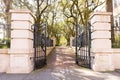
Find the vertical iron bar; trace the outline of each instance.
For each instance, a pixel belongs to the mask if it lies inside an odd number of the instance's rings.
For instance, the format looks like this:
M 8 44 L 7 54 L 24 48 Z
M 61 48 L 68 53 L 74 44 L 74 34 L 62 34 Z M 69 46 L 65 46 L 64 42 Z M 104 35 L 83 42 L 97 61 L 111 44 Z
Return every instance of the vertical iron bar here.
M 47 64 L 46 61 L 46 35 L 47 31 L 46 33 L 47 29 L 47 25 L 45 23 L 45 66 Z
M 35 60 L 36 58 L 36 63 L 35 66 L 36 64 L 36 69 L 37 69 L 38 57 L 37 59 L 38 49 L 38 36 L 37 29 L 37 25 L 35 31 L 36 36 L 35 34 L 36 40 L 36 53 Z
M 36 68 L 36 27 L 34 25 L 34 71 Z
M 89 50 L 88 52 L 89 48 L 88 50 L 89 46 L 89 35 L 88 24 L 86 27 L 86 61 L 85 59 L 86 63 L 86 67 L 89 67 L 89 60 L 88 55 L 89 57 L 88 53 L 89 55 Z
M 85 26 L 86 27 L 85 34 L 85 55 L 83 56 L 85 56 L 84 60 L 85 64 L 85 67 L 88 67 L 86 66 L 87 64 L 87 60 L 86 62 L 87 58 L 87 38 L 88 40 L 87 33 L 87 27 Z
M 88 46 L 88 52 L 89 60 L 88 58 L 89 62 L 89 68 L 91 68 L 91 55 L 90 51 L 91 53 L 90 47 L 91 49 L 91 26 L 89 22 L 88 31 L 89 31 L 88 34 L 89 32 L 88 36 L 89 34 Z
M 78 64 L 78 60 L 77 51 L 78 44 L 77 46 L 78 43 L 77 42 L 77 32 L 78 34 L 77 30 L 78 32 L 77 23 L 75 23 L 76 31 L 76 64 Z

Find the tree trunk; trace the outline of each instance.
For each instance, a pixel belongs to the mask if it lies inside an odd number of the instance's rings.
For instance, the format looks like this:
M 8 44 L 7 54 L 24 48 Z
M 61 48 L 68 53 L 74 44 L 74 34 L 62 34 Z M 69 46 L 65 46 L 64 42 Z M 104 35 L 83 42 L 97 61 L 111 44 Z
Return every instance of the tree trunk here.
M 9 38 L 10 38 L 10 24 L 11 22 L 9 10 L 11 9 L 12 0 L 3 0 L 3 1 L 5 5 L 5 12 L 6 18 L 5 16 L 6 28 L 6 37 Z
M 113 43 L 115 40 L 114 35 L 115 37 L 114 32 L 114 24 L 113 11 L 113 0 L 106 0 L 106 11 L 108 12 L 112 12 L 111 19 L 111 42 Z

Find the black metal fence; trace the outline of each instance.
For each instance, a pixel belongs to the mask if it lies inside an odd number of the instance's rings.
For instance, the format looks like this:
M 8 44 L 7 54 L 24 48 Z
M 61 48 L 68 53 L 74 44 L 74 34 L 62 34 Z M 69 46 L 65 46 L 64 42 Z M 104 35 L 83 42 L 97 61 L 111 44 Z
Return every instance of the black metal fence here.
M 90 25 L 88 26 L 86 26 L 82 28 L 79 28 L 82 26 L 76 26 L 76 37 L 73 41 L 73 46 L 77 47 L 76 48 L 76 63 L 81 66 L 84 67 L 91 68 L 91 57 L 92 59 L 91 54 L 90 48 L 91 46 L 91 29 Z
M 53 46 L 53 40 L 48 37 L 46 37 L 46 46 L 49 47 Z
M 52 40 L 48 37 L 47 36 L 47 32 L 46 28 L 47 30 L 47 26 L 45 23 L 44 25 L 36 26 L 34 26 L 34 69 L 37 69 L 42 67 L 46 65 L 47 64 L 46 61 L 46 47 L 54 46 L 53 45 L 53 40 Z
M 34 26 L 34 69 L 37 69 L 43 67 L 45 64 L 46 66 L 46 33 L 41 34 L 38 30 L 38 26 Z M 45 29 L 44 31 L 46 31 Z
M 114 33 L 113 31 L 114 35 L 111 37 L 113 37 L 112 41 L 113 39 L 112 44 L 112 48 L 120 48 L 120 26 L 114 26 L 113 30 L 114 28 Z M 112 32 L 111 31 L 111 33 L 112 33 Z

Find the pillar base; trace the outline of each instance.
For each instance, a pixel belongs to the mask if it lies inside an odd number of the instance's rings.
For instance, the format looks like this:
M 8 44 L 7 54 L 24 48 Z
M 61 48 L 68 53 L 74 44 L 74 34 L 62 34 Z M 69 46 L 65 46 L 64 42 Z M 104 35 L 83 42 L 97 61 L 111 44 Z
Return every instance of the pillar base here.
M 26 53 L 18 53 L 20 54 L 16 53 L 18 54 L 14 53 L 11 53 L 10 56 L 10 65 L 8 71 L 7 69 L 7 73 L 31 73 L 29 72 L 33 71 L 34 65 L 33 58 L 30 58 L 34 56 L 33 55 L 32 53 L 27 54 L 29 53 L 24 54 Z
M 112 60 L 112 54 L 108 53 L 97 53 L 93 56 L 95 57 L 92 64 L 92 69 L 95 71 L 114 71 L 115 70 Z

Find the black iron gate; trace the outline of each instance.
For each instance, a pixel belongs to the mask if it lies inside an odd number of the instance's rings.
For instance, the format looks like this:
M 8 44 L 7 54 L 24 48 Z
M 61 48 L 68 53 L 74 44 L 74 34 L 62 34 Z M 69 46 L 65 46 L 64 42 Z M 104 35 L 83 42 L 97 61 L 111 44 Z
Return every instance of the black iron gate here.
M 42 67 L 46 65 L 46 24 L 43 24 L 39 26 L 34 26 L 34 69 L 37 69 Z
M 91 43 L 91 29 L 90 24 L 87 26 L 81 26 L 75 25 L 76 37 L 74 40 L 76 49 L 76 63 L 81 66 L 83 67 L 90 68 L 91 68 L 91 55 L 90 51 Z

